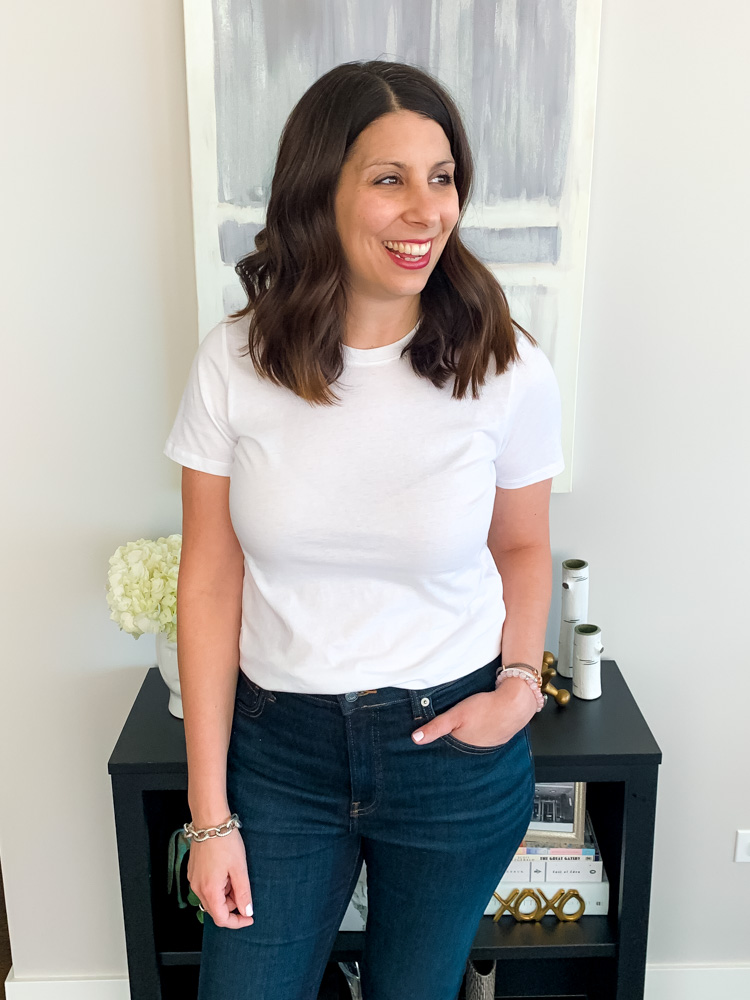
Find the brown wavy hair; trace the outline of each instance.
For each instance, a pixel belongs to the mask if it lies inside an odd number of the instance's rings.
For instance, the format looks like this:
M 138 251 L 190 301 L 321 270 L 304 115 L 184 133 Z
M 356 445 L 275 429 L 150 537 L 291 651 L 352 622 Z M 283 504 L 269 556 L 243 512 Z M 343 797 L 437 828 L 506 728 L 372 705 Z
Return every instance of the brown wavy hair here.
M 375 60 L 344 63 L 324 74 L 301 97 L 282 129 L 264 228 L 255 236 L 255 249 L 234 266 L 248 297 L 248 305 L 228 316 L 233 322 L 250 313 L 248 350 L 257 374 L 290 389 L 308 402 L 328 405 L 340 401 L 330 388 L 344 370 L 342 334 L 346 312 L 347 264 L 335 221 L 335 195 L 341 170 L 359 133 L 381 116 L 406 109 L 439 123 L 448 139 L 455 164 L 454 178 L 460 209 L 458 220 L 420 296 L 420 326 L 404 350 L 415 373 L 442 389 L 449 376 L 454 376 L 453 398 L 463 398 L 471 381 L 473 398 L 478 398 L 492 354 L 498 375 L 519 357 L 514 326 L 536 344 L 534 338 L 511 318 L 507 299 L 496 277 L 462 243 L 458 228 L 471 192 L 473 171 L 471 151 L 458 108 L 443 86 L 427 72 L 408 64 Z

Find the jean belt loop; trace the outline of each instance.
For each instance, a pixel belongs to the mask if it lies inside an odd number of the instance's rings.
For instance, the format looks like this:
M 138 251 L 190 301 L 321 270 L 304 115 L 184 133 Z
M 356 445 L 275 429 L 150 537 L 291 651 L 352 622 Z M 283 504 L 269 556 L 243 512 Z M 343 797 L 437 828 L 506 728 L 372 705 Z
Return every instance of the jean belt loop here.
M 420 697 L 423 693 L 419 690 L 410 689 L 409 694 L 414 721 L 420 721 L 425 718 L 424 709 L 420 703 Z

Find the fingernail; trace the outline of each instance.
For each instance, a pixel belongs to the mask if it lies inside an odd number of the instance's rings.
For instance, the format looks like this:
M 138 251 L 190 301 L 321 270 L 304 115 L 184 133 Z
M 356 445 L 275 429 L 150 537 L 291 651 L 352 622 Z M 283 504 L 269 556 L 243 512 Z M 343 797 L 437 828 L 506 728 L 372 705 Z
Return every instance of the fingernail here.
M 412 738 L 416 742 L 420 742 L 424 737 L 424 733 L 421 731 L 417 731 L 419 732 L 414 733 Z
M 253 908 L 251 903 L 249 904 L 248 904 L 245 911 L 247 916 L 252 916 L 253 912 Z

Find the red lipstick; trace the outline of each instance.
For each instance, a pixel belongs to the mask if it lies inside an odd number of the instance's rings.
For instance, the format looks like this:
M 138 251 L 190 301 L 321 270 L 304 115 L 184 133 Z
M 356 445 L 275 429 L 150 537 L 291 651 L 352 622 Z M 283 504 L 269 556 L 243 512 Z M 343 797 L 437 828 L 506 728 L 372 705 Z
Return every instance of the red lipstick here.
M 403 257 L 399 257 L 395 251 L 392 251 L 383 244 L 383 248 L 393 262 L 399 266 L 406 269 L 419 269 L 424 267 L 430 262 L 432 247 L 432 240 L 429 249 L 425 255 L 417 260 L 411 261 L 403 259 Z

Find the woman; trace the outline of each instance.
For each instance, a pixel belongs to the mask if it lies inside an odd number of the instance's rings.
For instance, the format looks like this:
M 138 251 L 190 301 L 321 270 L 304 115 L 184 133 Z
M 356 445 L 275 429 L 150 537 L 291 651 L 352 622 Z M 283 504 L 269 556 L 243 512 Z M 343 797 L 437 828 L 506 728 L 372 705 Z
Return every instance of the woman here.
M 535 788 L 527 724 L 543 702 L 537 686 L 552 584 L 548 516 L 551 477 L 562 471 L 559 392 L 549 363 L 532 338 L 510 319 L 505 295 L 492 275 L 461 243 L 457 227 L 472 184 L 471 155 L 458 111 L 446 91 L 429 75 L 408 65 L 375 61 L 338 66 L 315 82 L 292 111 L 281 137 L 265 228 L 256 239 L 256 250 L 237 265 L 250 304 L 210 330 L 198 349 L 165 453 L 183 465 L 183 551 L 179 577 L 178 650 L 188 759 L 191 848 L 187 876 L 205 911 L 199 999 L 308 1000 L 314 997 L 364 858 L 367 864 L 369 905 L 362 979 L 365 1000 L 454 1000 L 479 919 L 529 825 Z

